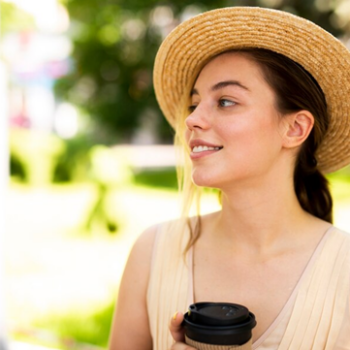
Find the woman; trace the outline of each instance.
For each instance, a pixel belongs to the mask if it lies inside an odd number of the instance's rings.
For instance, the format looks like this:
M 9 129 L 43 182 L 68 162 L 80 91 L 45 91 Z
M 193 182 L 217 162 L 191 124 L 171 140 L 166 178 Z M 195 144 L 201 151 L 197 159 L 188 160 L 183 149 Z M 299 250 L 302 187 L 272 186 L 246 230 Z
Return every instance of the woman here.
M 253 349 L 350 349 L 350 236 L 332 226 L 332 200 L 324 173 L 334 171 L 350 163 L 350 53 L 340 42 L 313 23 L 287 13 L 259 8 L 235 7 L 206 12 L 183 23 L 166 38 L 157 55 L 154 72 L 154 81 L 157 98 L 165 116 L 176 131 L 176 141 L 185 147 L 185 167 L 180 179 L 184 194 L 184 216 L 177 221 L 158 225 L 147 230 L 137 241 L 132 251 L 122 280 L 111 334 L 110 349 L 194 349 L 185 344 L 181 325 L 183 314 L 191 303 L 202 301 L 231 302 L 246 305 L 256 315 L 257 325 L 253 331 Z M 193 198 L 198 198 L 202 187 L 218 188 L 221 193 L 222 209 L 218 212 L 186 219 Z

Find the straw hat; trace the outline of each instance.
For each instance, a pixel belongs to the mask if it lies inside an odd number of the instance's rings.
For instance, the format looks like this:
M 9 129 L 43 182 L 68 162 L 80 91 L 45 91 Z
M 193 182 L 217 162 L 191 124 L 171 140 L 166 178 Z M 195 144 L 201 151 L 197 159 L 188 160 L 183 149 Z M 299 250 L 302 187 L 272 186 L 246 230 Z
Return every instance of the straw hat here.
M 188 96 L 198 74 L 202 68 L 211 57 L 228 50 L 238 48 L 252 47 L 268 49 L 284 55 L 299 63 L 317 80 L 325 95 L 331 119 L 330 127 L 317 153 L 319 169 L 325 173 L 337 170 L 350 163 L 350 52 L 340 41 L 320 27 L 309 21 L 291 14 L 280 11 L 255 7 L 232 7 L 209 11 L 194 17 L 182 23 L 169 34 L 162 44 L 157 54 L 154 69 L 154 88 L 159 105 L 169 123 L 175 128 L 175 120 L 183 106 L 185 100 Z

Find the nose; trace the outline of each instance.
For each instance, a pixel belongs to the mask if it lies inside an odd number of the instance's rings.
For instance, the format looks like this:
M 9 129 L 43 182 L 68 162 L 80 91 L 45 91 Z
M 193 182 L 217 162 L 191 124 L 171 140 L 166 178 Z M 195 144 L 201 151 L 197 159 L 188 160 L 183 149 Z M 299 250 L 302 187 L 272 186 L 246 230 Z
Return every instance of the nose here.
M 193 130 L 201 129 L 204 130 L 209 128 L 210 126 L 209 118 L 208 117 L 208 113 L 204 107 L 205 106 L 202 106 L 198 105 L 192 113 L 186 118 L 185 122 L 188 129 L 192 131 Z

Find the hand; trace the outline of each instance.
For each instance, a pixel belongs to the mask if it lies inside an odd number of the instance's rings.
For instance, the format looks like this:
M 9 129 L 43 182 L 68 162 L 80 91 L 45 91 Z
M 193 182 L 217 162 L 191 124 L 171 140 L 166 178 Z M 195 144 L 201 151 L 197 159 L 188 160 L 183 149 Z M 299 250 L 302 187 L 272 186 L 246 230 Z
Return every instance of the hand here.
M 175 341 L 176 342 L 172 345 L 171 350 L 196 350 L 196 349 L 186 344 L 185 343 L 185 339 L 183 327 L 181 326 L 183 319 L 184 318 L 182 313 L 178 312 L 177 312 L 172 318 L 170 322 L 169 328 L 172 336 Z

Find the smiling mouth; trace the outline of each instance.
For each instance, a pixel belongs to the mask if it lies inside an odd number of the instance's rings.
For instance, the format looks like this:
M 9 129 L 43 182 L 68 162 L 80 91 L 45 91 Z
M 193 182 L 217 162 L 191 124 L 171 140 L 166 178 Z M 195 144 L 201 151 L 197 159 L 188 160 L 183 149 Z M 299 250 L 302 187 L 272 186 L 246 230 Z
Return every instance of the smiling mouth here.
M 196 146 L 192 148 L 192 152 L 194 153 L 198 153 L 206 151 L 217 151 L 222 149 L 224 147 L 220 146 L 216 147 L 211 147 L 203 145 L 198 145 L 200 146 Z

